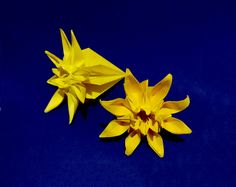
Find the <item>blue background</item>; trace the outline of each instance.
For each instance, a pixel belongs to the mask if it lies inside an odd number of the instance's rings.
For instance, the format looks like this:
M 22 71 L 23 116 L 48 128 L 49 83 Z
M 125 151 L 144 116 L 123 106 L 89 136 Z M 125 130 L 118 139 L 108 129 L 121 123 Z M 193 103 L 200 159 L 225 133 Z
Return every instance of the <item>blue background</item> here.
M 1 23 L 0 34 L 0 187 L 22 186 L 41 187 L 54 186 L 58 187 L 65 186 L 170 186 L 236 186 L 235 170 L 236 166 L 235 157 L 236 140 L 235 99 L 236 89 L 234 80 L 236 56 L 236 2 L 223 0 L 176 1 L 172 0 L 151 2 L 147 1 L 114 1 L 104 0 L 96 1 L 86 0 L 82 1 L 70 0 L 42 1 L 17 1 L 1 2 L 0 19 Z M 191 135 L 178 137 L 170 135 L 164 136 L 165 156 L 162 160 L 152 151 L 144 140 L 130 158 L 124 155 L 124 135 L 119 138 L 102 141 L 98 137 L 106 125 L 114 117 L 99 105 L 97 101 L 91 101 L 85 106 L 80 107 L 72 125 L 68 126 L 68 115 L 66 103 L 47 115 L 42 112 L 56 89 L 45 82 L 52 74 L 50 69 L 54 66 L 44 53 L 45 48 L 62 58 L 61 41 L 58 28 L 63 28 L 67 34 L 73 29 L 82 48 L 90 47 L 122 69 L 129 67 L 140 81 L 148 78 L 152 86 L 170 72 L 174 75 L 173 85 L 167 99 L 172 100 L 182 99 L 188 94 L 192 100 L 189 108 L 176 116 L 186 122 L 193 131 Z M 124 96 L 123 87 L 123 80 L 100 98 L 108 100 Z

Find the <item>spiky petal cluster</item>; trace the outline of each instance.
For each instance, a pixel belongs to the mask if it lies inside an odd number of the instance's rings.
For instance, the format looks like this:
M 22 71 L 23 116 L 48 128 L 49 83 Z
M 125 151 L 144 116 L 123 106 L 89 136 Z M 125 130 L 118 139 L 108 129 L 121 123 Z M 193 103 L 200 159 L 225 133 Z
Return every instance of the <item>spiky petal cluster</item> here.
M 176 118 L 172 117 L 172 115 L 181 111 L 188 107 L 190 101 L 188 95 L 185 100 L 177 101 L 170 101 L 164 102 L 164 99 L 168 93 L 172 83 L 172 75 L 169 74 L 153 87 L 148 86 L 148 79 L 140 83 L 127 68 L 127 75 L 125 79 L 124 87 L 126 95 L 125 99 L 120 98 L 109 101 L 101 101 L 102 106 L 108 111 L 118 117 L 116 119 L 111 121 L 100 135 L 100 138 L 113 137 L 118 136 L 128 131 L 129 134 L 125 141 L 125 148 L 126 146 L 125 154 L 130 156 L 139 144 L 142 136 L 146 136 L 149 146 L 154 150 L 156 154 L 163 158 L 164 155 L 164 150 L 163 141 L 160 132 L 162 128 L 174 134 L 191 134 L 191 129 L 183 122 Z
M 60 29 L 61 36 L 64 55 L 63 59 L 59 58 L 53 54 L 47 51 L 44 51 L 56 67 L 51 69 L 55 76 L 50 78 L 47 82 L 52 85 L 58 87 L 57 91 L 55 93 L 52 97 L 47 106 L 44 112 L 48 112 L 55 108 L 61 104 L 65 97 L 67 97 L 68 103 L 69 119 L 69 123 L 71 123 L 79 103 L 84 103 L 86 98 L 89 99 L 94 99 L 96 98 L 115 84 L 125 76 L 124 72 L 89 48 L 83 49 L 82 51 L 72 30 L 71 33 L 71 44 L 68 40 L 63 30 Z

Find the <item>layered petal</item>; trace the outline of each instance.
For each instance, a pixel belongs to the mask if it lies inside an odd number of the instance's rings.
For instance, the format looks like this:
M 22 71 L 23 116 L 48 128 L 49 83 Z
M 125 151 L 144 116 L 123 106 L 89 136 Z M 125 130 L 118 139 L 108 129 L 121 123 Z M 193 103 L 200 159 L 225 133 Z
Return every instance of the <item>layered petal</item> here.
M 82 50 L 82 53 L 84 57 L 84 66 L 87 67 L 93 67 L 99 65 L 105 66 L 106 67 L 110 69 L 116 70 L 118 74 L 119 73 L 123 74 L 125 73 L 109 61 L 91 49 L 89 48 L 87 48 Z
M 123 121 L 119 120 L 112 120 L 104 130 L 99 136 L 101 138 L 112 137 L 119 136 L 121 135 L 129 129 L 129 124 Z
M 62 90 L 67 94 L 68 101 L 69 119 L 70 124 L 73 118 L 79 102 L 84 103 L 86 98 L 91 99 L 95 99 L 123 78 L 125 77 L 125 73 L 117 67 L 107 60 L 89 48 L 82 50 L 81 49 L 73 31 L 71 29 L 71 44 L 67 37 L 62 29 L 60 29 L 63 51 L 64 55 L 63 59 L 61 59 L 49 52 L 45 51 L 46 54 L 55 65 L 57 67 L 52 69 L 52 70 L 55 75 L 47 81 L 50 85 L 56 86 Z M 46 107 L 45 112 L 47 112 L 59 105 L 62 100 L 56 99 L 57 93 L 52 99 L 48 106 Z
M 70 54 L 71 46 L 70 42 L 69 42 L 67 37 L 62 29 L 60 29 L 60 31 L 62 43 L 63 50 L 64 56 L 63 60 L 66 60 Z
M 83 56 L 82 51 L 76 38 L 73 31 L 71 29 L 71 37 L 72 53 L 71 53 L 73 57 L 72 58 L 71 64 L 73 64 L 77 65 L 82 64 L 83 58 Z
M 154 122 L 154 123 L 150 120 L 149 119 L 147 126 L 148 124 L 148 128 L 152 130 L 153 132 L 158 133 L 159 131 L 159 127 L 158 122 Z
M 166 96 L 168 93 L 170 89 L 172 82 L 172 76 L 173 75 L 169 74 L 164 78 L 152 88 L 150 95 L 150 98 L 153 110 L 157 110 L 157 109 L 160 105 L 160 104 Z
M 48 51 L 45 51 L 45 53 L 57 68 L 61 66 L 60 65 L 62 61 L 62 60 L 53 54 Z
M 125 140 L 125 153 L 128 157 L 129 156 L 132 154 L 139 144 L 141 140 L 141 136 L 138 132 L 134 131 L 130 133 Z
M 45 113 L 49 112 L 54 109 L 61 104 L 64 98 L 64 92 L 62 90 L 58 89 L 57 90 L 52 97 L 44 111 Z
M 85 102 L 86 92 L 86 88 L 84 86 L 78 85 L 75 85 L 71 86 L 71 87 L 79 100 L 80 100 L 81 103 L 84 103 Z
M 88 72 L 88 77 L 86 81 L 84 81 L 84 83 L 96 85 L 102 85 L 113 81 L 122 79 L 125 75 L 124 73 L 103 65 L 95 65 L 97 66 L 84 67 L 83 70 L 87 72 Z
M 121 98 L 118 98 L 113 100 L 107 101 L 102 101 L 100 100 L 101 105 L 108 111 L 114 115 L 119 116 L 124 116 L 132 114 L 132 113 L 126 106 L 126 100 Z
M 116 81 L 109 82 L 105 84 L 101 85 L 85 84 L 86 86 L 86 98 L 89 99 L 95 99 L 101 95 L 102 94 L 109 89 L 118 82 L 119 82 L 120 78 L 119 80 L 114 80 Z
M 125 92 L 128 100 L 129 100 L 132 110 L 136 112 L 139 112 L 140 108 L 141 105 L 142 107 L 143 101 L 143 92 L 142 87 L 138 81 L 133 75 L 130 71 L 129 69 L 126 70 L 127 76 L 125 77 L 124 88 Z
M 84 60 L 84 66 L 82 69 L 87 75 L 87 79 L 83 82 L 86 86 L 87 93 L 86 94 L 86 98 L 90 99 L 94 99 L 96 98 L 106 91 L 118 82 L 123 78 L 125 77 L 125 73 L 117 67 L 107 60 L 89 48 L 82 50 L 82 53 L 84 57 L 83 62 Z
M 152 106 L 150 102 L 151 102 L 150 97 L 150 90 L 148 86 L 148 80 L 144 80 L 146 81 L 142 81 L 140 84 L 140 85 L 142 89 L 142 105 L 141 107 L 146 113 L 148 116 L 151 112 L 152 108 L 151 106 Z
M 191 130 L 184 122 L 178 119 L 173 117 L 171 117 L 167 118 L 167 119 L 163 121 L 162 126 L 165 129 L 170 132 L 174 134 L 191 134 L 192 131 Z
M 75 113 L 77 109 L 79 102 L 77 98 L 72 94 L 68 92 L 65 94 L 67 95 L 68 103 L 69 121 L 69 123 L 70 125 L 72 121 Z
M 153 132 L 149 130 L 147 134 L 147 140 L 149 145 L 158 156 L 162 158 L 164 155 L 164 147 L 162 137 L 157 133 Z
M 184 100 L 178 101 L 170 101 L 164 102 L 161 109 L 160 110 L 160 115 L 169 115 L 177 113 L 185 109 L 189 106 L 190 102 L 189 96 L 187 96 Z

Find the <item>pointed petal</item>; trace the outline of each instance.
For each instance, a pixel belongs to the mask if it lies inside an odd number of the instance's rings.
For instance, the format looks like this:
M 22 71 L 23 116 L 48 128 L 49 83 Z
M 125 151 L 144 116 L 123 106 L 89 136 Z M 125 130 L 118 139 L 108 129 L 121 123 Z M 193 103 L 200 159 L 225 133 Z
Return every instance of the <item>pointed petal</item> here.
M 147 136 L 147 140 L 149 145 L 158 156 L 162 158 L 164 155 L 164 147 L 162 137 L 157 133 L 155 133 L 149 130 Z
M 68 92 L 65 94 L 67 94 L 68 104 L 69 120 L 69 124 L 71 124 L 72 121 L 77 108 L 79 103 L 77 98 L 72 94 Z
M 134 131 L 130 133 L 125 140 L 125 154 L 128 156 L 130 156 L 137 147 L 139 144 L 141 140 L 141 138 L 140 134 L 135 131 Z
M 48 51 L 45 51 L 45 53 L 57 68 L 59 67 L 62 61 L 62 60 L 53 54 Z
M 160 111 L 160 115 L 168 115 L 177 113 L 185 109 L 189 106 L 190 102 L 189 96 L 187 96 L 184 100 L 178 101 L 170 101 L 164 102 Z
M 141 82 L 140 85 L 142 89 L 143 94 L 143 98 L 145 104 L 149 98 L 148 95 L 148 80 L 145 80 Z
M 129 124 L 119 120 L 112 120 L 104 130 L 99 136 L 101 138 L 112 137 L 119 136 L 126 132 L 128 130 L 129 126 Z
M 139 82 L 138 81 L 130 71 L 129 69 L 126 70 L 127 76 L 125 77 L 124 86 L 125 92 L 130 102 L 133 111 L 138 112 L 138 107 L 142 105 L 143 103 L 143 97 L 142 88 Z
M 97 53 L 91 49 L 89 48 L 87 48 L 82 50 L 82 53 L 84 57 L 84 61 L 85 67 L 89 67 L 93 66 L 92 67 L 97 65 L 101 65 L 113 70 L 117 71 L 118 74 L 122 73 L 123 74 L 125 73 L 113 64 Z
M 106 84 L 100 85 L 98 85 L 86 84 L 86 98 L 89 99 L 95 99 L 106 91 L 118 82 L 120 79 L 113 81 Z
M 60 76 L 60 71 L 56 68 L 52 68 L 52 72 L 58 77 Z
M 83 50 L 82 50 L 84 66 L 83 66 L 82 70 L 86 72 L 86 80 L 82 82 L 87 85 L 86 86 L 87 91 L 86 95 L 86 98 L 91 99 L 95 99 L 122 79 L 125 75 L 125 73 L 117 67 L 107 60 L 92 50 L 88 48 Z
M 80 64 L 83 59 L 83 55 L 81 49 L 77 40 L 75 36 L 73 31 L 71 29 L 71 39 L 72 43 L 73 55 L 73 60 L 72 60 L 73 62 L 78 64 L 79 62 Z
M 162 126 L 165 129 L 170 132 L 174 134 L 188 134 L 192 133 L 191 129 L 182 121 L 176 118 L 171 117 L 167 118 L 167 119 L 163 121 Z
M 66 85 L 65 84 L 62 80 L 63 79 L 56 77 L 58 76 L 52 76 L 51 78 L 47 80 L 47 83 L 51 85 L 56 86 L 60 88 L 62 88 Z
M 126 106 L 125 101 L 126 103 L 125 99 L 119 98 L 116 99 L 108 101 L 102 101 L 100 100 L 101 105 L 108 111 L 114 115 L 119 116 L 130 115 L 131 113 L 131 112 Z
M 58 78 L 55 74 L 54 76 L 53 76 L 47 80 L 47 83 L 54 86 L 58 86 L 57 83 L 54 82 L 54 80 Z
M 116 80 L 120 80 L 120 79 L 124 78 L 125 74 L 122 72 L 118 71 L 114 69 L 112 69 L 106 66 L 100 65 L 95 65 L 97 66 L 86 67 L 82 69 L 87 72 L 88 72 L 88 79 L 85 81 L 83 82 L 85 83 L 97 85 L 102 85 Z
M 152 106 L 150 102 L 150 90 L 148 86 L 148 80 L 145 80 L 141 82 L 140 85 L 142 88 L 142 97 L 143 101 L 142 108 L 146 113 L 148 116 L 151 112 L 152 108 L 151 106 Z
M 153 132 L 158 133 L 159 131 L 159 127 L 157 122 L 154 122 L 154 125 L 152 121 L 153 120 L 149 120 L 148 122 L 148 126 Z
M 130 123 L 130 127 L 134 130 L 136 130 L 134 131 L 138 130 L 141 123 L 141 120 L 137 119 L 139 120 L 137 120 L 133 123 Z
M 173 75 L 169 74 L 164 78 L 152 88 L 151 93 L 151 102 L 153 106 L 153 108 L 154 108 L 158 107 L 161 101 L 165 98 L 168 93 L 172 83 L 172 76 Z
M 69 42 L 67 37 L 62 29 L 60 29 L 60 31 L 62 43 L 63 48 L 64 58 L 68 56 L 70 53 L 71 46 L 70 42 Z
M 76 85 L 72 86 L 71 87 L 82 104 L 83 103 L 85 102 L 86 91 L 86 88 L 83 86 L 77 85 L 75 86 Z
M 139 129 L 141 133 L 141 134 L 146 135 L 146 122 L 141 121 L 140 124 Z
M 49 112 L 61 104 L 64 98 L 64 92 L 62 90 L 58 89 L 57 90 L 52 97 L 44 111 L 45 113 Z

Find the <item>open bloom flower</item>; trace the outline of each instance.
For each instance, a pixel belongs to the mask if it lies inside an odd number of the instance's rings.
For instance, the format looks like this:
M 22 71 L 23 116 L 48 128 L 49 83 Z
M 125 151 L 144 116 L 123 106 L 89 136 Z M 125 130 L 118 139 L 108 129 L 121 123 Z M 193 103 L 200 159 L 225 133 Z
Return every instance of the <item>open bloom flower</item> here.
M 115 84 L 125 76 L 125 73 L 108 61 L 89 48 L 83 49 L 82 51 L 72 30 L 71 33 L 71 44 L 68 40 L 63 30 L 60 30 L 61 36 L 64 55 L 63 59 L 61 59 L 47 51 L 44 51 L 57 68 L 52 68 L 52 72 L 54 73 L 54 76 L 50 78 L 47 82 L 52 85 L 58 87 L 57 91 L 55 93 L 52 97 L 45 110 L 45 112 L 48 112 L 60 105 L 65 97 L 67 97 L 68 103 L 69 119 L 69 123 L 71 123 L 79 103 L 79 102 L 83 103 L 85 102 L 85 98 L 90 99 L 94 99 L 96 98 Z
M 125 154 L 130 156 L 139 144 L 142 136 L 146 136 L 149 145 L 158 156 L 163 157 L 164 153 L 163 141 L 160 132 L 162 128 L 174 134 L 190 134 L 191 130 L 185 123 L 178 119 L 172 117 L 172 115 L 181 111 L 188 107 L 190 101 L 188 95 L 184 100 L 178 101 L 170 101 L 164 102 L 164 99 L 168 93 L 172 82 L 172 75 L 169 74 L 153 87 L 148 86 L 148 79 L 140 83 L 127 68 L 127 76 L 125 77 L 124 88 L 126 95 L 126 99 L 119 98 L 109 101 L 100 101 L 102 106 L 108 111 L 118 118 L 112 121 L 111 121 L 99 137 L 102 138 L 113 137 L 118 136 L 128 131 L 129 134 L 125 141 L 125 148 L 126 146 Z

